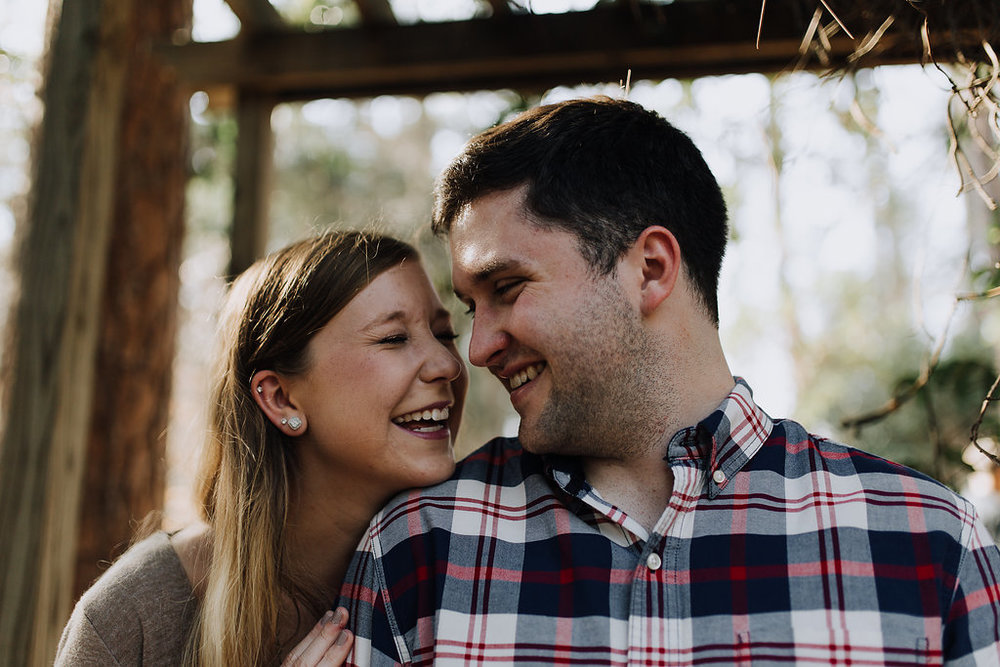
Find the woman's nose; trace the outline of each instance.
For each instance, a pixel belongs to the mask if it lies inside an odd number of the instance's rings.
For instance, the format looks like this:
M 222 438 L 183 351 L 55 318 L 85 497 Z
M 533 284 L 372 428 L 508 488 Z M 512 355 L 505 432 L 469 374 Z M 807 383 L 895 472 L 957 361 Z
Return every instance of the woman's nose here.
M 431 382 L 441 380 L 452 382 L 461 376 L 464 369 L 463 363 L 457 353 L 452 346 L 437 340 L 424 367 L 424 381 Z

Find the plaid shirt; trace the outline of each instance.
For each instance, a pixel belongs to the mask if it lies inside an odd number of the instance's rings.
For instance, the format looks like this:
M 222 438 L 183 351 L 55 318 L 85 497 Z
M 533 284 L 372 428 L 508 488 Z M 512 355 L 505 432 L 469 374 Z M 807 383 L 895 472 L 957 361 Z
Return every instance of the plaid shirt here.
M 915 664 L 1000 665 L 1000 553 L 967 501 L 919 473 L 857 450 L 807 434 L 797 422 L 773 421 L 753 402 L 749 388 L 740 381 L 719 408 L 697 426 L 679 431 L 669 442 L 666 459 L 674 476 L 673 498 L 651 532 L 598 496 L 569 459 L 540 458 L 522 450 L 515 439 L 495 439 L 463 461 L 450 481 L 399 496 L 373 519 L 341 590 L 357 636 L 349 664 L 730 665 L 772 664 L 905 665 Z

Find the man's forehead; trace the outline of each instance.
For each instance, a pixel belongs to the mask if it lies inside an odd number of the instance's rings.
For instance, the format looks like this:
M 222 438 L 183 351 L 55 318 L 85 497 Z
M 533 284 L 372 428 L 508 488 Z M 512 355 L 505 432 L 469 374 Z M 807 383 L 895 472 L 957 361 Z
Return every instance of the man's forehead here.
M 519 221 L 506 216 L 500 220 L 492 211 L 479 208 L 473 203 L 465 208 L 455 220 L 449 233 L 449 241 L 454 267 L 461 267 L 463 271 L 478 273 L 502 262 L 502 257 L 509 252 L 512 239 L 509 236 L 514 233 Z
M 473 282 L 480 282 L 508 265 L 510 261 L 506 249 L 486 236 L 474 235 L 467 237 L 451 235 L 450 239 L 451 243 L 452 266 L 454 277 Z

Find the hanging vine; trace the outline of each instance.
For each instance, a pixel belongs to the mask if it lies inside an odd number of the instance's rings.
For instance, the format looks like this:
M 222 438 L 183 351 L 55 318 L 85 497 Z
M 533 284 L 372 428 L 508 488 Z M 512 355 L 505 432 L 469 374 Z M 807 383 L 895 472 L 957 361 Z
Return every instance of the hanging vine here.
M 871 0 L 853 3 L 809 0 L 803 3 L 804 15 L 812 15 L 804 31 L 795 68 L 818 65 L 829 68 L 829 74 L 845 75 L 865 66 L 869 55 L 891 47 L 919 49 L 919 62 L 942 72 L 952 92 L 946 109 L 946 124 L 949 140 L 948 158 L 959 176 L 959 194 L 974 192 L 992 212 L 998 209 L 998 202 L 985 187 L 1000 176 L 1000 62 L 993 44 L 1000 42 L 1000 4 L 991 0 Z M 842 420 L 843 427 L 855 428 L 881 420 L 898 409 L 925 388 L 940 360 L 952 318 L 961 302 L 991 299 L 1000 296 L 1000 286 L 982 292 L 957 294 L 948 323 L 928 354 L 917 377 L 899 390 L 881 406 L 869 412 Z M 991 405 L 1000 401 L 1000 379 L 999 375 L 987 393 L 970 431 L 971 444 L 999 466 L 1000 459 L 980 443 L 980 429 Z M 834 40 L 845 36 L 854 42 L 853 51 L 835 67 Z M 767 0 L 762 0 L 757 35 L 758 46 L 766 28 Z M 979 160 L 969 159 L 974 150 Z

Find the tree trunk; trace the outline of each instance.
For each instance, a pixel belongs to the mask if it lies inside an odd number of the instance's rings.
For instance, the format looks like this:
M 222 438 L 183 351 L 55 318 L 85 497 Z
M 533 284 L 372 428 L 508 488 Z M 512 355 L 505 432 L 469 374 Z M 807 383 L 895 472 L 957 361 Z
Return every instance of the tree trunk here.
M 133 93 L 138 69 L 148 58 L 151 34 L 140 15 L 163 3 L 140 3 L 136 0 L 79 0 L 63 3 L 50 48 L 44 94 L 45 112 L 35 152 L 33 185 L 26 228 L 19 230 L 20 297 L 10 321 L 11 338 L 6 366 L 3 437 L 0 441 L 0 642 L 0 665 L 49 665 L 73 600 L 78 520 L 88 441 L 90 427 L 93 407 L 111 402 L 111 420 L 134 433 L 133 413 L 160 420 L 164 410 L 144 402 L 166 403 L 166 381 L 159 377 L 142 390 L 96 361 L 119 349 L 130 356 L 124 365 L 134 364 L 136 342 L 115 343 L 131 335 L 142 336 L 143 358 L 158 359 L 172 343 L 173 316 L 159 313 L 175 300 L 176 249 L 181 242 L 176 214 L 182 196 L 178 191 L 179 157 L 142 157 L 142 143 L 179 142 L 178 134 L 158 138 L 161 125 L 138 120 L 142 114 L 170 117 L 182 114 L 182 107 L 162 101 L 146 104 L 132 117 L 132 99 L 153 93 Z M 131 303 L 142 303 L 143 314 L 137 317 L 162 333 L 154 337 L 144 331 L 102 324 L 102 317 L 123 315 L 105 295 L 121 288 Z M 162 472 L 148 468 L 144 483 L 135 474 L 131 482 L 153 496 L 162 488 Z M 143 263 L 150 254 L 128 244 L 130 226 L 138 226 L 143 247 L 164 259 L 154 270 Z M 131 202 L 136 186 L 123 187 L 122 183 L 147 181 L 160 186 Z M 105 437 L 104 448 L 122 448 L 120 432 Z M 177 235 L 166 242 L 160 226 L 169 224 Z M 160 434 L 163 424 L 146 426 L 144 433 Z M 119 520 L 105 516 L 92 516 L 97 525 Z M 190 6 L 190 0 L 171 0 L 170 4 Z M 120 266 L 121 254 L 136 254 Z M 133 392 L 126 405 L 123 390 Z
M 103 570 L 102 562 L 117 556 L 128 543 L 136 524 L 149 512 L 163 508 L 165 480 L 165 442 L 177 315 L 180 261 L 184 231 L 183 203 L 186 178 L 187 100 L 174 75 L 153 58 L 151 43 L 169 41 L 174 32 L 191 24 L 191 0 L 137 4 L 123 38 L 128 57 L 124 103 L 120 117 L 115 200 L 97 354 L 93 404 L 79 522 L 75 597 L 82 593 Z

